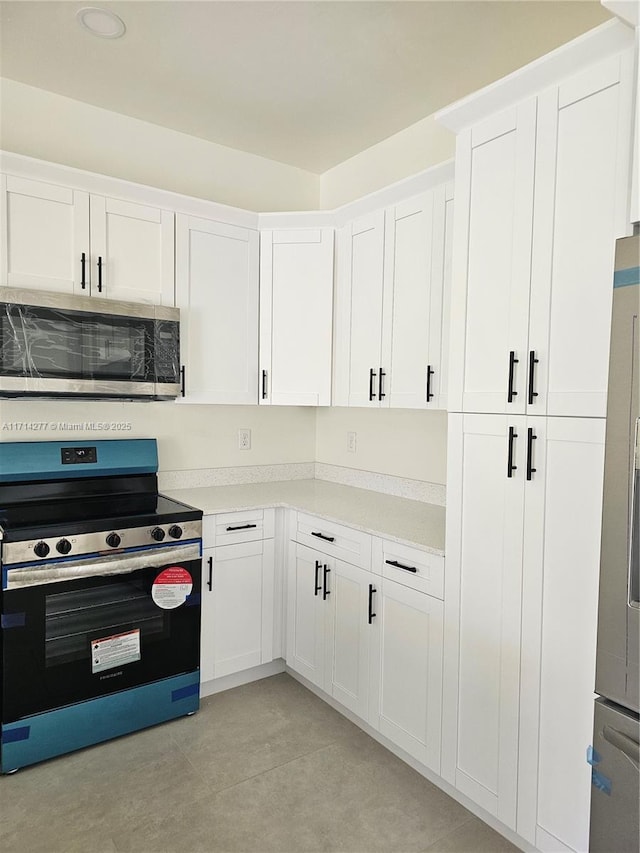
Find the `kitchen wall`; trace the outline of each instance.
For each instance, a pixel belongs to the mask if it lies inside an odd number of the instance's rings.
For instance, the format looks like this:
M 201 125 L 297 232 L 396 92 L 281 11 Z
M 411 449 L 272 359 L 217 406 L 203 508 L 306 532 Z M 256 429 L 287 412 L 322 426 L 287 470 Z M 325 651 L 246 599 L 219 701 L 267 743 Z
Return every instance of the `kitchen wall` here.
M 429 116 L 330 169 L 320 176 L 320 193 L 319 201 L 321 209 L 331 209 L 375 191 L 437 164 L 453 158 L 455 149 L 455 135 L 435 122 L 433 116 Z
M 335 407 L 318 409 L 316 419 L 316 462 L 444 485 L 446 481 L 446 413 L 439 411 L 424 411 Z M 348 432 L 356 432 L 356 451 L 350 452 L 347 446 Z
M 0 147 L 9 151 L 256 211 L 304 210 L 317 208 L 319 199 L 319 177 L 303 170 L 84 103 L 4 78 L 0 82 Z
M 3 400 L 0 404 L 0 441 L 60 440 L 157 437 L 161 471 L 199 470 L 212 468 L 313 462 L 315 454 L 315 410 L 311 408 L 191 405 L 171 402 L 154 402 Z M 238 431 L 241 427 L 251 429 L 251 450 L 238 449 Z M 107 424 L 112 428 L 106 429 L 100 424 Z

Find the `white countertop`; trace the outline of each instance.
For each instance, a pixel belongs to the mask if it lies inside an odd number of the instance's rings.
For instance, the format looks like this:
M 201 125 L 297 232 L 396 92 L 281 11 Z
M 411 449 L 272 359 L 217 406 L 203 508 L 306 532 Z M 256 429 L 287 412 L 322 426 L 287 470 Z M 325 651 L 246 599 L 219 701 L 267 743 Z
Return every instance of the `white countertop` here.
M 302 511 L 329 520 L 344 524 L 374 535 L 380 535 L 395 541 L 418 547 L 433 554 L 444 555 L 445 531 L 445 507 L 388 495 L 373 491 L 311 479 L 240 485 L 232 485 L 162 490 L 165 495 L 203 510 L 205 515 L 259 508 L 284 507 Z

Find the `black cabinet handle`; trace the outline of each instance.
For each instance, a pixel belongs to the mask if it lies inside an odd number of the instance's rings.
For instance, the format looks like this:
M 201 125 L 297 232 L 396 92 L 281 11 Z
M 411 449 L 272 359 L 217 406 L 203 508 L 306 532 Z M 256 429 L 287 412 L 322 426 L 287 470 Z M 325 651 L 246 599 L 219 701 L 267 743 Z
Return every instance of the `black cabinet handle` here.
M 331 594 L 327 587 L 327 577 L 331 570 L 325 563 L 324 567 L 323 578 L 323 600 L 326 600 L 327 596 Z
M 333 542 L 335 541 L 335 537 L 330 537 L 323 534 L 319 532 L 314 532 L 312 531 L 311 535 L 313 536 L 329 542 Z
M 208 578 L 207 585 L 209 590 L 212 591 L 212 582 L 213 562 L 213 558 L 211 555 L 208 559 Z
M 86 253 L 83 252 L 81 255 L 81 288 L 86 290 Z
M 528 428 L 527 445 L 527 471 L 526 478 L 529 482 L 532 478 L 532 474 L 536 472 L 536 468 L 532 466 L 533 458 L 533 442 L 538 438 L 534 433 L 533 428 Z
M 509 427 L 508 457 L 507 470 L 507 477 L 512 479 L 513 471 L 517 470 L 517 466 L 513 464 L 514 444 L 515 439 L 518 437 L 514 427 Z
M 529 375 L 528 402 L 530 405 L 534 403 L 534 398 L 538 396 L 538 394 L 534 389 L 535 365 L 539 363 L 539 361 L 535 356 L 535 351 L 531 350 L 529 353 Z
M 386 563 L 394 567 L 411 572 L 412 573 L 417 573 L 417 568 L 415 567 L 408 566 L 401 564 L 397 561 L 393 560 L 385 560 Z
M 267 398 L 267 371 L 262 369 L 262 386 L 261 395 L 263 400 Z
M 431 378 L 434 374 L 434 371 L 429 364 L 427 367 L 426 393 L 426 401 L 428 404 L 435 395 L 431 392 Z
M 377 374 L 375 370 L 372 368 L 370 369 L 369 384 L 369 401 L 373 401 L 375 398 L 375 394 L 374 387 L 375 381 Z
M 321 589 L 321 585 L 319 582 L 319 571 L 321 567 L 321 561 L 315 561 L 315 573 L 314 592 L 314 596 L 317 596 Z
M 226 531 L 236 531 L 240 530 L 256 528 L 258 526 L 255 524 L 244 524 L 246 525 L 230 526 L 226 526 Z
M 509 358 L 508 392 L 507 399 L 509 403 L 513 402 L 513 398 L 518 395 L 518 392 L 514 390 L 513 386 L 514 380 L 514 370 L 515 364 L 519 364 L 519 360 L 516 356 L 515 351 L 510 351 Z
M 378 590 L 371 584 L 369 584 L 368 605 L 368 624 L 372 624 L 373 619 L 377 614 L 373 610 L 373 596 Z
M 185 397 L 186 390 L 186 386 L 185 375 L 186 370 L 183 364 L 180 369 L 181 385 L 181 397 Z
M 378 399 L 381 400 L 387 395 L 383 391 L 383 380 L 386 375 L 386 373 L 381 366 L 379 372 L 379 386 Z
M 102 258 L 100 255 L 97 262 L 98 274 L 98 292 L 102 292 L 102 275 L 103 263 Z

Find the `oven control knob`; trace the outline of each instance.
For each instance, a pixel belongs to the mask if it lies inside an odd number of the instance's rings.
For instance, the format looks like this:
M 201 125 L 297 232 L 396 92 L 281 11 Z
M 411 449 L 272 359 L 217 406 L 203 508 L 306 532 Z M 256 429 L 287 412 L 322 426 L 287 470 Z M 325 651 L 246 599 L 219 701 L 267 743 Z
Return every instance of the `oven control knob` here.
M 59 553 L 64 554 L 68 554 L 72 548 L 71 544 L 68 539 L 62 538 L 64 539 L 59 540 L 56 545 L 56 549 Z
M 156 541 L 162 541 L 165 537 L 165 533 L 163 529 L 159 527 L 155 527 L 155 528 L 151 530 L 151 537 Z
M 50 548 L 48 544 L 40 540 L 34 547 L 34 551 L 37 556 L 42 558 L 47 556 L 50 552 Z
M 106 543 L 109 547 L 116 548 L 120 545 L 121 541 L 121 537 L 115 532 L 111 532 L 113 533 L 108 534 L 106 538 Z
M 181 538 L 183 532 L 182 528 L 178 525 L 173 525 L 169 528 L 168 532 L 171 537 L 175 539 Z

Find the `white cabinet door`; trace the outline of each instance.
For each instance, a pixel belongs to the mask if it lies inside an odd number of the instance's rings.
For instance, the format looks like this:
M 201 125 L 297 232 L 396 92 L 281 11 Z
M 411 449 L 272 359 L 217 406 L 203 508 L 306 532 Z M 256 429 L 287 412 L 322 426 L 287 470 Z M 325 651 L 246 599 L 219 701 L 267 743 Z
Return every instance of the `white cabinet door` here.
M 452 185 L 441 185 L 386 211 L 385 252 L 385 298 L 383 322 L 382 363 L 388 367 L 386 405 L 402 408 L 441 408 L 441 392 L 445 391 L 442 354 L 443 338 L 449 336 L 445 327 L 445 277 L 450 276 L 451 224 L 453 200 Z
M 214 677 L 219 678 L 272 660 L 274 593 L 274 539 L 219 547 L 214 550 L 213 559 L 212 608 L 207 608 L 213 622 Z M 206 561 L 209 556 L 205 553 L 205 578 L 208 571 Z M 205 584 L 205 597 L 209 594 Z
M 606 417 L 606 402 L 615 239 L 628 234 L 626 217 L 629 180 L 629 150 L 631 98 L 629 88 L 631 56 L 623 55 L 610 58 L 539 96 L 537 141 L 530 326 L 527 359 L 536 358 L 533 368 L 533 387 L 527 386 L 528 414 Z
M 171 306 L 175 305 L 174 286 L 174 217 L 173 212 L 134 203 L 92 195 L 90 203 L 92 270 L 91 275 L 92 295 L 116 300 L 131 301 Z
M 89 197 L 87 193 L 61 186 L 2 174 L 0 181 L 2 196 L 0 211 L 1 256 L 0 285 L 21 288 L 34 288 L 65 293 L 90 294 Z
M 201 640 L 200 677 L 202 683 L 212 680 L 215 676 L 215 651 L 214 638 L 215 616 L 215 598 L 213 592 L 213 567 L 215 548 L 203 548 L 202 565 L 201 619 Z
M 487 415 L 451 415 L 449 419 L 448 454 L 448 491 L 445 590 L 445 645 L 442 776 L 510 828 L 515 828 L 517 783 L 523 514 L 525 473 L 524 446 L 526 438 L 525 418 Z M 508 471 L 510 445 L 515 470 Z
M 523 619 L 518 832 L 543 852 L 568 848 L 575 851 L 588 851 L 591 773 L 584 754 L 592 739 L 601 518 L 604 459 L 605 420 L 564 418 L 527 418 L 527 435 L 533 435 L 531 466 L 536 469 L 525 489 Z
M 327 601 L 326 593 L 329 575 L 335 564 L 334 559 L 295 542 L 289 542 L 287 593 L 287 616 L 286 659 L 287 665 L 319 687 L 325 688 L 325 655 L 327 611 L 330 605 Z
M 385 370 L 382 364 L 382 339 L 384 248 L 384 211 L 380 210 L 349 223 L 340 233 L 340 254 L 336 326 L 342 339 L 336 370 L 338 387 L 344 386 L 344 394 L 339 394 L 338 403 L 353 406 L 379 407 L 380 372 Z
M 443 602 L 437 599 L 385 578 L 373 576 L 376 589 L 373 599 L 374 618 L 372 648 L 370 724 L 415 758 L 436 772 L 440 773 L 440 749 L 442 693 Z
M 336 700 L 363 719 L 367 718 L 369 695 L 369 654 L 372 630 L 369 615 L 370 585 L 372 588 L 374 579 L 371 573 L 336 559 L 327 580 L 330 599 L 326 669 L 328 680 L 325 688 Z
M 182 360 L 185 367 L 185 401 L 243 405 L 258 403 L 258 333 L 259 239 L 257 231 L 179 214 L 176 218 L 176 304 L 181 310 L 181 334 Z
M 331 377 L 334 235 L 333 228 L 283 231 L 262 231 L 260 238 L 260 359 L 261 381 L 260 404 L 327 406 L 331 403 Z
M 456 206 L 454 230 L 455 255 L 453 267 L 452 314 L 449 377 L 449 409 L 453 411 L 521 413 L 525 411 L 527 343 L 536 132 L 536 100 L 532 99 L 495 116 L 460 134 L 457 140 L 456 171 Z M 512 393 L 508 395 L 510 371 Z

